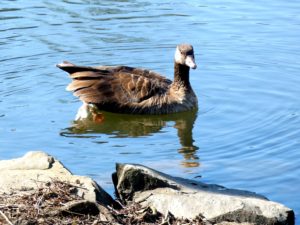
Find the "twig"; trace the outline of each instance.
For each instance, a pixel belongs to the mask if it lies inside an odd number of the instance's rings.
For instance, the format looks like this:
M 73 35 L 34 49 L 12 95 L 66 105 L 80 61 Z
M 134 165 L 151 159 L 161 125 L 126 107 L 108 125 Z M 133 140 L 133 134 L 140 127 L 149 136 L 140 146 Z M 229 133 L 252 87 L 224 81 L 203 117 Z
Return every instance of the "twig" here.
M 153 193 L 151 193 L 147 196 L 146 196 L 143 198 L 137 201 L 136 203 L 140 204 L 141 203 L 145 201 L 153 195 Z
M 117 198 L 115 201 L 116 202 L 123 208 L 125 208 L 125 204 L 124 206 Z
M 88 188 L 82 187 L 71 183 L 71 181 L 67 181 L 59 180 L 56 178 L 51 178 L 51 179 L 54 184 L 61 183 L 66 185 L 70 185 L 68 186 L 73 187 L 81 189 L 88 190 Z
M 37 200 L 36 204 L 34 206 L 37 210 L 37 215 L 39 215 L 42 203 L 42 202 L 44 198 L 44 194 L 43 192 L 42 196 L 40 196 Z
M 120 214 L 118 211 L 111 207 L 112 206 L 107 205 L 107 208 L 113 212 L 117 215 Z
M 75 212 L 67 210 L 61 210 L 64 212 L 72 214 L 81 216 L 85 216 L 85 214 Z
M 8 219 L 4 213 L 0 210 L 0 214 L 2 215 L 9 225 L 13 225 L 13 223 Z
M 66 185 L 70 185 L 68 186 L 73 187 L 81 189 L 88 190 L 88 188 L 82 187 L 77 185 L 71 184 L 71 181 L 65 181 L 59 180 L 56 178 L 51 178 L 53 184 L 61 183 Z M 37 182 L 46 184 L 50 182 L 48 181 L 42 181 L 31 179 L 32 180 L 36 182 L 37 184 Z
M 0 209 L 15 208 L 19 208 L 19 206 L 17 205 L 10 204 L 12 205 L 1 204 L 0 207 Z

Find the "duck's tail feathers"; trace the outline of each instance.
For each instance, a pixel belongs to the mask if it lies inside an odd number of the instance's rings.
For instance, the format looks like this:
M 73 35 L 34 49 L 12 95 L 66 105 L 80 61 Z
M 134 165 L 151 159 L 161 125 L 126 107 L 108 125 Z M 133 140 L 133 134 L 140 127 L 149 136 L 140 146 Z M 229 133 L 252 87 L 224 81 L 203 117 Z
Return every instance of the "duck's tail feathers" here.
M 91 67 L 82 66 L 78 66 L 72 63 L 65 61 L 63 61 L 63 62 L 56 65 L 59 68 L 69 73 L 70 74 L 77 73 L 75 72 L 91 71 L 99 71 L 98 69 Z

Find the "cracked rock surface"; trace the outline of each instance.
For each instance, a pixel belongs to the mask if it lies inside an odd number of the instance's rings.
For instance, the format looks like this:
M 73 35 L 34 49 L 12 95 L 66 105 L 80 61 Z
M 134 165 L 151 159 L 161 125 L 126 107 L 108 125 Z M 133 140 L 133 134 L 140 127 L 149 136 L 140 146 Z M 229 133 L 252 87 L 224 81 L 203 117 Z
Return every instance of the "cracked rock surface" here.
M 206 184 L 201 182 L 173 177 L 154 170 L 141 165 L 131 164 L 117 164 L 116 172 L 113 176 L 117 194 L 123 202 L 132 201 L 140 204 L 144 207 L 153 207 L 166 216 L 169 212 L 177 218 L 184 219 L 193 219 L 200 216 L 210 223 L 214 224 L 218 223 L 225 224 L 229 222 L 234 223 L 270 225 L 279 224 L 294 224 L 294 212 L 290 209 L 283 205 L 269 200 L 263 196 L 252 192 L 227 188 L 219 185 L 211 184 Z

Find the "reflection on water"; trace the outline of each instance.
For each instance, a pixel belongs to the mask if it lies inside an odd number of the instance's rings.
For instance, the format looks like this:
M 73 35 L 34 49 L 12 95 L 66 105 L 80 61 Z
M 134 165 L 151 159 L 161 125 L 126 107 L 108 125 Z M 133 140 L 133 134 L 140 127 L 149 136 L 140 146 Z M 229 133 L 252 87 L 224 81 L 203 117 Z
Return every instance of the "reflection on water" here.
M 130 115 L 105 112 L 101 112 L 101 121 L 97 122 L 90 120 L 84 120 L 74 121 L 72 126 L 62 130 L 60 134 L 65 137 L 90 138 L 94 138 L 102 134 L 107 134 L 114 138 L 130 138 L 134 137 L 154 135 L 159 132 L 171 122 L 174 123 L 174 128 L 177 129 L 177 133 L 181 148 L 177 151 L 182 154 L 185 160 L 181 163 L 184 167 L 195 167 L 199 166 L 198 157 L 196 153 L 198 147 L 194 145 L 193 132 L 193 128 L 197 115 L 197 110 L 192 111 L 165 115 Z

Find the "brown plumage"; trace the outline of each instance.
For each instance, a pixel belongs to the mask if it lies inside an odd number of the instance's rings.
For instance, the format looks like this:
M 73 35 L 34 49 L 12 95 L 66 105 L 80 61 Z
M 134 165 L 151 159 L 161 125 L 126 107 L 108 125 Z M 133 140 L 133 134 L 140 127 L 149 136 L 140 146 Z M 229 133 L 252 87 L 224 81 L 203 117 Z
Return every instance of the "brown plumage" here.
M 189 71 L 190 67 L 195 69 L 196 65 L 194 61 L 193 46 L 186 44 L 182 44 L 177 46 L 175 54 L 174 80 L 173 82 L 157 73 L 149 70 L 129 67 L 125 66 L 105 66 L 91 67 L 77 66 L 68 62 L 64 62 L 56 66 L 69 73 L 72 81 L 67 88 L 68 91 L 73 91 L 75 96 L 79 97 L 85 106 L 85 110 L 88 110 L 88 105 L 91 104 L 101 110 L 120 113 L 139 114 L 161 114 L 172 113 L 189 110 L 197 107 L 197 98 L 193 91 L 189 82 Z M 78 116 L 80 118 L 85 116 Z

